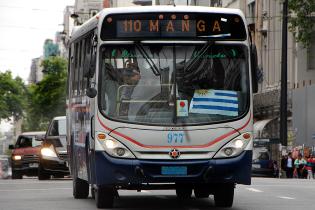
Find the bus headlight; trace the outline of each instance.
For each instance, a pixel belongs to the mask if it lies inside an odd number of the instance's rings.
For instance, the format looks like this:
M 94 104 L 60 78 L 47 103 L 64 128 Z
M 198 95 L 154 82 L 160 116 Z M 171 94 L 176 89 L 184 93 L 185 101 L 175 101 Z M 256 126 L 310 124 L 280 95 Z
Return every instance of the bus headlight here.
M 55 151 L 53 146 L 52 145 L 49 147 L 45 147 L 41 149 L 41 154 L 43 158 L 46 157 L 57 158 L 57 155 Z
M 103 133 L 98 133 L 97 136 L 98 141 L 99 141 L 105 150 L 108 154 L 114 157 L 123 158 L 135 158 L 135 157 L 129 149 L 124 145 L 117 140 L 112 137 L 108 135 Z
M 249 143 L 251 139 L 251 135 L 248 133 L 246 133 L 239 136 L 232 140 L 224 146 L 215 154 L 214 158 L 226 158 L 238 156 L 241 152 L 243 152 L 246 147 Z

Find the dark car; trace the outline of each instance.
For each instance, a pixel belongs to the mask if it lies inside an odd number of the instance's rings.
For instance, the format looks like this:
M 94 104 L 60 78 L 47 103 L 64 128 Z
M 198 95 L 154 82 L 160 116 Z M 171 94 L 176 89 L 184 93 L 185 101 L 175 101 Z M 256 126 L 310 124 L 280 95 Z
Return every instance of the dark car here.
M 41 141 L 46 132 L 25 132 L 18 136 L 17 140 L 15 145 L 10 145 L 8 149 L 12 149 L 11 161 L 12 173 L 12 179 L 22 179 L 23 175 L 32 176 L 37 176 L 38 169 L 39 163 L 39 157 L 41 146 Z
M 69 175 L 68 158 L 66 138 L 66 119 L 65 115 L 60 117 L 55 117 L 51 122 L 46 133 L 45 137 L 43 141 L 43 145 L 41 149 L 40 156 L 38 171 L 38 179 L 41 180 L 50 179 L 51 175 L 57 178 L 61 178 L 65 176 L 65 175 Z
M 273 177 L 274 175 L 274 166 L 269 153 L 267 149 L 262 147 L 257 147 L 259 148 L 253 148 L 253 152 L 252 171 L 252 175 L 255 176 Z

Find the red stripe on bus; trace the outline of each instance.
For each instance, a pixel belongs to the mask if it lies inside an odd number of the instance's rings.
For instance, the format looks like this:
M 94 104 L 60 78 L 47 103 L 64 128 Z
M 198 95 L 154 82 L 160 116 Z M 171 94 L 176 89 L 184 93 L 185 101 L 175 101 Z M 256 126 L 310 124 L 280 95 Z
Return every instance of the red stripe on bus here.
M 248 120 L 242 127 L 231 131 L 230 132 L 218 137 L 212 141 L 206 144 L 200 145 L 189 145 L 191 146 L 185 145 L 176 145 L 172 146 L 166 145 L 145 145 L 131 138 L 108 127 L 101 121 L 98 114 L 97 115 L 98 121 L 99 121 L 102 127 L 111 132 L 141 147 L 148 148 L 205 148 L 210 146 L 232 135 L 244 129 L 249 123 L 251 118 L 251 113 Z

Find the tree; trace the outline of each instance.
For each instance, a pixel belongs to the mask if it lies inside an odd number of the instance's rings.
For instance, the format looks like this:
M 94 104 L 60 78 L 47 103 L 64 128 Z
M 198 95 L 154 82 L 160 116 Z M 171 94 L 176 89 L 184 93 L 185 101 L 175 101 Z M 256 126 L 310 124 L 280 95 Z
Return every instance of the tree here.
M 26 99 L 25 101 L 26 92 L 26 88 L 24 84 L 22 79 L 19 77 L 17 77 L 13 79 L 12 75 L 10 71 L 7 71 L 3 73 L 0 73 L 0 120 L 3 119 L 9 119 L 12 117 L 16 120 L 20 119 L 23 115 L 23 111 L 25 107 Z
M 29 106 L 27 110 L 27 118 L 24 127 L 25 130 L 45 130 L 49 122 L 53 117 L 65 115 L 66 100 L 66 96 L 67 62 L 64 58 L 58 57 L 49 57 L 42 62 L 45 74 L 43 80 L 36 84 L 29 85 L 29 94 L 28 96 Z
M 290 14 L 288 18 L 289 25 L 289 29 L 293 34 L 295 38 L 295 40 L 303 45 L 303 47 L 307 48 L 309 47 L 311 43 L 312 33 L 314 32 L 313 28 L 315 24 L 315 19 L 313 16 L 315 12 L 315 0 L 288 0 L 288 6 Z

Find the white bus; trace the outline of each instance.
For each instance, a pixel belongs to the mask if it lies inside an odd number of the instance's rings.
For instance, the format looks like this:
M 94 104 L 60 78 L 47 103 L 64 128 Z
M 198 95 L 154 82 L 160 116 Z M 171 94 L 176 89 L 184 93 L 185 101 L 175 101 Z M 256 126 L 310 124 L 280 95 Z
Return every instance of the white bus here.
M 252 106 L 252 93 L 256 88 L 256 60 L 255 48 L 251 45 L 244 15 L 240 10 L 204 7 L 157 6 L 159 7 L 138 7 L 105 9 L 78 28 L 72 35 L 69 46 L 68 105 L 67 119 L 68 127 L 67 137 L 73 180 L 73 194 L 76 199 L 88 197 L 90 190 L 98 208 L 108 208 L 112 207 L 120 189 L 141 190 L 175 189 L 178 199 L 189 199 L 194 191 L 195 198 L 206 198 L 213 193 L 216 206 L 231 207 L 233 202 L 235 184 L 249 185 L 251 181 L 253 111 Z

